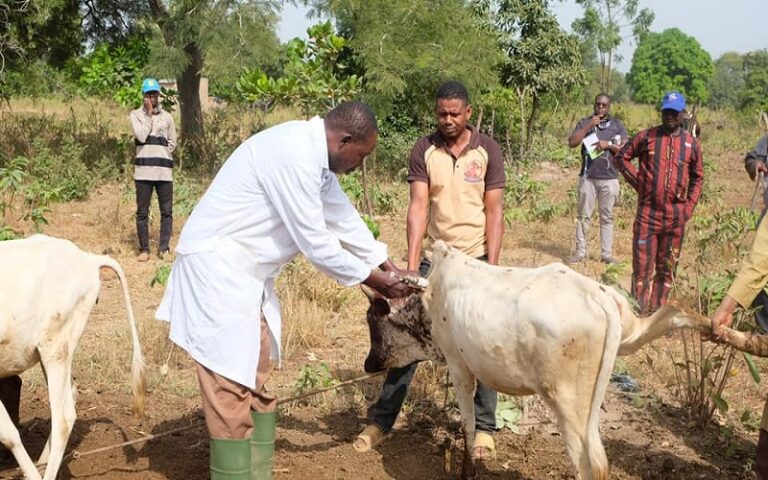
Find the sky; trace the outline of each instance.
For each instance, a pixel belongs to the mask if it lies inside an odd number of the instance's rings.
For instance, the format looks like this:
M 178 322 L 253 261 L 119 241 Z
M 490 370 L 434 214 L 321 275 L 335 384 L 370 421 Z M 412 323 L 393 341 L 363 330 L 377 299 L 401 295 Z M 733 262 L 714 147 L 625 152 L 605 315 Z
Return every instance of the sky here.
M 725 52 L 734 51 L 739 53 L 768 48 L 768 0 L 639 0 L 640 8 L 649 7 L 655 14 L 655 19 L 651 27 L 651 31 L 660 32 L 668 28 L 675 27 L 697 39 L 704 49 L 708 51 L 714 60 Z M 303 7 L 285 6 L 277 33 L 281 40 L 286 41 L 296 36 L 306 38 L 306 28 L 317 21 L 306 19 L 307 10 Z M 562 2 L 553 2 L 553 9 L 562 27 L 569 31 L 572 21 L 582 15 L 582 8 L 576 4 L 574 0 L 566 0 Z M 635 45 L 632 39 L 626 39 L 618 51 L 625 59 L 615 66 L 624 73 L 629 70 Z

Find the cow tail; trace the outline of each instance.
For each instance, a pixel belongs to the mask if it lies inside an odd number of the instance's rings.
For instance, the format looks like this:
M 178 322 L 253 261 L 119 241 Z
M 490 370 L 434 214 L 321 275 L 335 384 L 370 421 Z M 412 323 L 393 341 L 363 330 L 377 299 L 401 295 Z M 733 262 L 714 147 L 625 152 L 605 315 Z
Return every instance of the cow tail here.
M 114 271 L 118 277 L 122 288 L 125 307 L 132 339 L 132 349 L 131 386 L 134 398 L 133 413 L 138 416 L 142 416 L 144 412 L 146 391 L 146 382 L 145 365 L 141 350 L 134 314 L 132 307 L 126 278 L 124 272 L 118 262 L 108 256 L 100 256 L 100 267 L 105 267 Z
M 618 304 L 606 294 L 598 303 L 605 313 L 607 324 L 602 357 L 594 388 L 588 422 L 586 451 L 589 457 L 590 467 L 593 480 L 608 480 L 608 462 L 599 433 L 599 415 L 602 404 L 610 379 L 620 343 L 622 334 L 621 315 Z

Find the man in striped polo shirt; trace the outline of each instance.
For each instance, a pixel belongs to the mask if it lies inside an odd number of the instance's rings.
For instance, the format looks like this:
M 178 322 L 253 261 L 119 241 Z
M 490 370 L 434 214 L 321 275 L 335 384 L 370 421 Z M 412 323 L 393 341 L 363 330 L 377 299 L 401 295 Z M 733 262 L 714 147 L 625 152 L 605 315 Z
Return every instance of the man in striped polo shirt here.
M 136 150 L 134 176 L 137 202 L 136 224 L 140 251 L 137 261 L 144 262 L 149 261 L 149 234 L 148 219 L 152 193 L 156 189 L 161 217 L 160 234 L 158 253 L 161 258 L 168 253 L 172 229 L 173 184 L 172 172 L 173 164 L 172 153 L 176 146 L 176 131 L 174 121 L 170 114 L 159 107 L 160 86 L 156 79 L 147 78 L 142 83 L 143 101 L 142 107 L 131 112 L 130 117 L 135 139 Z
M 633 253 L 632 294 L 643 313 L 653 312 L 665 303 L 671 288 L 682 244 L 686 222 L 690 219 L 701 194 L 703 183 L 703 165 L 699 141 L 682 128 L 682 113 L 685 108 L 685 99 L 681 93 L 673 92 L 663 96 L 661 111 L 663 124 L 641 132 L 617 154 L 617 167 L 627 181 L 638 192 L 638 205 L 633 230 Z M 631 163 L 634 158 L 639 159 L 637 168 Z
M 417 270 L 425 277 L 431 267 L 429 245 L 422 252 L 422 243 L 426 233 L 429 242 L 441 240 L 469 255 L 483 260 L 493 265 L 498 264 L 503 232 L 503 211 L 502 204 L 505 176 L 502 153 L 498 144 L 468 123 L 472 112 L 466 87 L 458 82 L 449 80 L 440 87 L 436 96 L 437 131 L 418 140 L 411 152 L 409 167 L 410 200 L 407 217 L 408 270 Z M 417 364 L 388 371 L 378 402 L 369 409 L 368 415 L 372 422 L 355 438 L 354 447 L 359 452 L 367 451 L 380 442 L 392 428 L 400 411 Z M 496 449 L 492 435 L 496 427 L 495 414 L 497 402 L 497 391 L 478 382 L 474 400 L 477 431 L 471 457 L 482 460 L 490 457 Z

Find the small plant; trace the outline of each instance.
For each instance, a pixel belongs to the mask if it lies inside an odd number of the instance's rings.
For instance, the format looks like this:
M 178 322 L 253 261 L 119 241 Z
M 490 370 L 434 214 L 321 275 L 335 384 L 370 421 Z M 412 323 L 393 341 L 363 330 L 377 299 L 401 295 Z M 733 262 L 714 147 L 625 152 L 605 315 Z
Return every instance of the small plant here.
M 0 227 L 0 241 L 12 240 L 19 238 L 18 234 L 12 229 L 9 226 L 5 225 Z
M 501 395 L 497 404 L 496 413 L 496 422 L 497 428 L 502 429 L 506 428 L 516 434 L 520 434 L 519 427 L 519 422 L 523 415 L 523 406 L 517 397 L 509 397 Z
M 306 364 L 300 369 L 298 377 L 294 385 L 295 394 L 302 394 L 313 389 L 331 387 L 339 382 L 333 377 L 327 364 L 323 362 L 316 366 L 308 364 Z
M 171 266 L 168 264 L 160 264 L 155 270 L 154 275 L 149 282 L 149 286 L 153 287 L 157 284 L 164 287 L 166 286 L 171 270 Z
M 373 235 L 374 239 L 378 239 L 380 235 L 380 228 L 378 223 L 372 218 L 367 215 L 362 215 L 361 217 Z

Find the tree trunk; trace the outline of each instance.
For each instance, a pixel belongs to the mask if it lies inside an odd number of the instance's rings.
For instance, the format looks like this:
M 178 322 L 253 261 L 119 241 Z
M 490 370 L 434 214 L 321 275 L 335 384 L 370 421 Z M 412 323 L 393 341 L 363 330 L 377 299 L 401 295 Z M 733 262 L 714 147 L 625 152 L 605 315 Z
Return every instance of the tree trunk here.
M 197 44 L 192 43 L 185 46 L 184 50 L 189 60 L 189 64 L 182 72 L 178 79 L 181 121 L 181 139 L 184 143 L 191 158 L 195 164 L 201 160 L 203 151 L 202 138 L 204 131 L 204 124 L 199 92 L 200 84 L 200 75 L 203 65 L 203 53 Z
M 610 94 L 611 81 L 612 67 L 612 55 L 613 51 L 611 49 L 608 54 L 608 66 L 606 74 L 606 81 L 605 92 Z
M 536 122 L 540 109 L 540 99 L 537 93 L 533 94 L 531 111 L 528 119 L 526 128 L 525 151 L 526 153 L 530 151 L 531 146 L 532 142 L 532 134 L 534 123 Z

